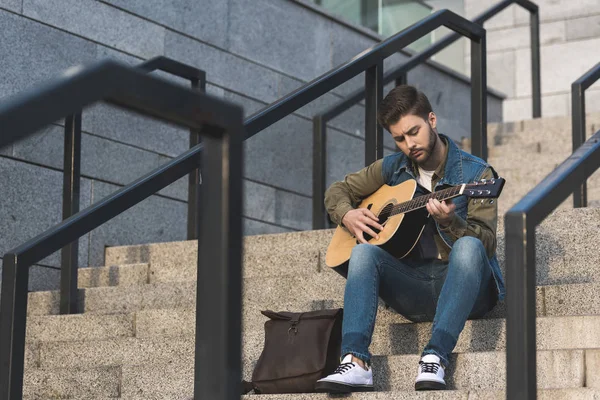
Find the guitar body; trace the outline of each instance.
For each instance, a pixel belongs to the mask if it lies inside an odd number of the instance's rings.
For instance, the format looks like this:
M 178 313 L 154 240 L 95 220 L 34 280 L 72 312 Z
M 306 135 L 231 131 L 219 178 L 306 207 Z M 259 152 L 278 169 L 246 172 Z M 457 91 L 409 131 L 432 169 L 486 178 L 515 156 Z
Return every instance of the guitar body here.
M 395 186 L 384 185 L 374 193 L 362 201 L 358 208 L 368 208 L 379 218 L 379 222 L 384 228 L 379 234 L 379 239 L 373 238 L 366 234 L 364 236 L 368 243 L 379 246 L 397 258 L 402 258 L 409 254 L 419 240 L 429 216 L 428 211 L 424 208 L 406 213 L 389 216 L 391 208 L 398 204 L 411 200 L 415 194 L 418 183 L 414 180 L 409 180 Z M 338 226 L 331 241 L 326 254 L 326 265 L 330 267 L 337 267 L 349 260 L 353 249 L 358 243 L 355 237 L 344 228 Z

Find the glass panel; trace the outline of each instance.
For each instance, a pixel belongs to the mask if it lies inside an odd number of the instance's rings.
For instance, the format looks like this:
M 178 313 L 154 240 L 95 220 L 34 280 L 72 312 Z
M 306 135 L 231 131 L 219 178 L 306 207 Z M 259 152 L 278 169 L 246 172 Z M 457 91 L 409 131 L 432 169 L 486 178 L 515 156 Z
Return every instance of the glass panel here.
M 406 28 L 427 16 L 431 13 L 431 7 L 417 1 L 409 0 L 382 0 L 380 18 L 379 32 L 382 36 L 387 37 L 391 36 Z M 409 48 L 416 51 L 420 51 L 429 46 L 432 42 L 432 34 L 430 33 L 410 45 Z
M 316 4 L 321 6 L 326 9 L 333 14 L 340 17 L 345 19 L 358 25 L 362 25 L 361 14 L 361 0 L 313 0 Z

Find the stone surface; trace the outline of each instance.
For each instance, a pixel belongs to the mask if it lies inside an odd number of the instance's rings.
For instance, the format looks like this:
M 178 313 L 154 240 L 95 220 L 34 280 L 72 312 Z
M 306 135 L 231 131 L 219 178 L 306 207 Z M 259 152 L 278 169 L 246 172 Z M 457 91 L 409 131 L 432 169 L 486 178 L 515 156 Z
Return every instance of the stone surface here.
M 49 370 L 45 370 L 31 369 L 25 372 L 24 379 L 24 387 L 23 394 L 25 398 L 55 398 L 95 398 L 99 396 L 109 398 L 118 397 L 120 392 L 120 383 L 121 367 L 108 366 L 90 369 L 64 369 L 59 366 L 57 369 Z
M 594 38 L 600 36 L 600 15 L 596 15 L 587 17 L 574 19 L 566 21 L 566 32 L 568 40 L 576 40 L 581 39 Z
M 508 7 L 504 10 L 485 23 L 484 28 L 489 29 L 514 26 L 515 22 L 515 18 L 514 16 L 515 10 L 519 6 L 513 5 Z M 491 0 L 465 0 L 464 5 L 466 18 L 472 20 L 495 4 L 497 4 Z
M 89 265 L 104 265 L 104 246 L 180 240 L 186 237 L 187 231 L 187 205 L 181 202 L 152 196 L 101 226 L 91 232 L 90 236 Z M 93 197 L 94 202 L 104 198 L 116 190 L 115 186 L 99 182 L 94 182 Z M 147 224 L 148 218 L 152 218 L 152 224 Z M 145 229 L 139 229 L 142 225 Z
M 21 162 L 5 158 L 0 158 L 0 185 L 3 189 L 3 198 L 0 208 L 0 230 L 4 233 L 0 239 L 0 253 L 3 254 L 17 246 L 21 245 L 62 221 L 62 173 L 42 168 Z M 90 181 L 83 179 L 81 183 L 80 198 L 80 207 L 83 209 L 90 205 L 91 189 Z M 86 246 L 88 235 L 85 235 L 79 242 L 79 262 L 82 267 L 87 265 L 88 250 Z M 57 252 L 39 261 L 39 264 L 56 267 L 60 265 L 60 253 Z
M 273 187 L 259 184 L 248 180 L 244 180 L 244 208 L 243 215 L 255 219 L 297 229 L 302 229 L 307 230 L 312 228 L 312 206 L 310 198 L 286 191 L 278 190 Z
M 346 27 L 336 26 L 327 19 L 316 15 L 312 12 L 291 2 L 271 2 L 263 0 L 255 0 L 252 7 L 248 7 L 248 3 L 243 0 L 231 0 L 230 5 L 228 37 L 228 50 L 292 76 L 308 81 L 331 69 L 331 30 L 335 28 L 340 30 L 347 31 Z M 295 46 L 289 46 L 293 42 Z
M 581 0 L 576 2 L 572 2 L 568 0 L 538 0 L 536 3 L 539 8 L 541 22 L 565 19 L 572 19 L 578 17 L 586 16 L 600 13 L 600 4 L 594 0 Z M 528 24 L 529 20 L 529 13 L 524 10 L 519 9 L 515 14 L 515 20 L 517 24 Z
M 223 48 L 227 42 L 227 32 L 230 25 L 228 18 L 230 11 L 229 1 L 217 2 L 205 0 L 199 1 L 191 0 L 177 1 L 155 0 L 150 2 L 145 0 L 108 0 L 104 3 L 109 3 L 151 20 L 157 23 L 187 34 L 200 40 Z M 217 24 L 211 23 L 214 21 L 221 21 Z
M 593 55 L 593 51 L 600 46 L 600 38 L 591 40 L 577 41 L 562 44 L 558 44 L 547 46 L 543 46 L 540 50 L 541 65 L 552 65 L 552 68 L 546 68 L 541 72 L 542 93 L 547 94 L 559 92 L 570 92 L 570 84 L 577 79 L 592 67 L 597 61 Z M 531 60 L 531 55 L 529 49 L 519 49 L 516 53 L 516 72 L 517 96 L 527 96 L 531 94 L 530 66 Z
M 171 31 L 167 31 L 165 41 L 165 56 L 199 67 L 206 71 L 209 82 L 227 88 L 235 89 L 237 92 L 265 102 L 271 102 L 277 100 L 277 79 L 279 74 L 269 69 L 238 57 Z
M 129 337 L 134 335 L 135 329 L 133 314 L 96 315 L 86 314 L 47 316 L 28 317 L 26 341 L 63 342 L 82 340 L 100 340 L 123 337 Z
M 100 2 L 88 0 L 47 1 L 43 0 L 23 0 L 23 14 L 31 18 L 90 39 L 99 42 L 105 43 L 122 50 L 147 58 L 164 54 L 164 49 L 165 28 L 159 26 Z
M 2 57 L 0 57 L 0 68 L 3 72 L 0 82 L 0 98 L 4 98 L 35 86 L 57 76 L 69 67 L 94 60 L 96 47 L 93 43 L 24 18 L 5 11 L 0 11 L 0 30 L 2 34 Z M 25 67 L 28 73 L 22 73 Z
M 81 168 L 82 176 L 99 179 L 121 185 L 126 185 L 143 176 L 167 162 L 170 158 L 151 152 L 103 138 L 82 133 Z M 20 159 L 59 169 L 63 169 L 64 137 L 64 130 L 63 126 L 50 125 L 34 135 L 14 145 L 13 155 Z M 162 194 L 182 200 L 187 201 L 187 178 L 182 178 L 160 192 Z
M 515 71 L 513 67 L 515 62 L 515 55 L 514 51 L 504 51 L 506 52 L 488 54 L 487 58 L 488 66 L 488 74 L 487 72 L 488 85 L 504 93 L 509 98 L 513 97 L 515 93 Z M 511 100 L 505 100 L 503 106 L 506 107 L 506 103 Z M 468 62 L 470 62 L 470 58 L 469 56 Z
M 106 286 L 130 286 L 148 283 L 149 275 L 148 269 L 148 264 L 132 264 L 119 266 L 115 265 L 104 267 L 99 267 L 81 268 L 78 272 L 78 288 L 84 288 Z
M 253 220 L 247 218 L 243 218 L 243 235 L 251 235 L 272 234 L 290 232 L 295 231 L 289 228 L 282 227 L 275 225 Z
M 167 156 L 176 157 L 189 149 L 189 132 L 182 128 L 173 126 L 117 107 L 104 104 L 96 104 L 84 110 L 82 121 L 82 129 L 90 133 Z
M 597 314 L 600 310 L 600 304 L 597 300 L 597 294 L 600 287 L 600 283 L 585 283 L 587 284 L 569 285 L 567 286 L 563 285 L 549 286 L 544 288 L 545 296 L 545 307 L 547 315 L 586 315 Z
M 585 351 L 586 371 L 586 386 L 592 388 L 600 389 L 600 378 L 597 372 L 600 367 L 600 350 L 594 349 L 590 349 Z
M 0 7 L 17 12 L 21 12 L 22 6 L 22 0 L 0 0 Z

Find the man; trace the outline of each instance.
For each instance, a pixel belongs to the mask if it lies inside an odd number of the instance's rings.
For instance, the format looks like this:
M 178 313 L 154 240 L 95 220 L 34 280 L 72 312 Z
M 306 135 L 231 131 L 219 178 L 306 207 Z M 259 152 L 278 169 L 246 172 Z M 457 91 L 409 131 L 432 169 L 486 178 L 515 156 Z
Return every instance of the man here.
M 478 318 L 489 312 L 504 295 L 504 284 L 495 254 L 496 246 L 497 202 L 493 199 L 469 199 L 464 196 L 441 202 L 431 198 L 426 206 L 430 216 L 419 242 L 407 257 L 399 260 L 377 246 L 368 244 L 362 233 L 377 237 L 377 230 L 383 229 L 375 215 L 368 209 L 354 209 L 358 203 L 386 183 L 391 186 L 416 178 L 420 192 L 424 194 L 448 185 L 453 186 L 496 177 L 495 171 L 484 161 L 461 150 L 448 137 L 438 133 L 436 117 L 426 96 L 411 86 L 402 85 L 393 89 L 384 99 L 378 112 L 378 121 L 392 136 L 401 152 L 385 157 L 356 173 L 347 175 L 343 181 L 334 183 L 326 192 L 325 203 L 332 220 L 349 230 L 360 243 L 354 248 L 349 262 L 335 270 L 346 277 L 342 342 L 342 363 L 334 373 L 318 381 L 315 388 L 319 391 L 334 392 L 369 391 L 374 388 L 368 348 L 372 339 L 379 297 L 399 313 L 414 322 L 433 321 L 431 337 L 422 353 L 415 385 L 416 390 L 445 389 L 444 372 L 450 361 L 449 357 L 468 318 Z

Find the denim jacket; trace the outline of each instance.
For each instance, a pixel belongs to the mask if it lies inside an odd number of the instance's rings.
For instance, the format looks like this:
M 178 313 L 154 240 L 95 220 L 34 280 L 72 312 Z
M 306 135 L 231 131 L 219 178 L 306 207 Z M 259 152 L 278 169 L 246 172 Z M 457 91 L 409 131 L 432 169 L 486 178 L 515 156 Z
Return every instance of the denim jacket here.
M 481 159 L 461 150 L 452 140 L 440 134 L 448 146 L 443 176 L 435 185 L 434 190 L 438 190 L 441 186 L 448 185 L 454 186 L 479 181 L 486 170 L 492 167 Z M 404 153 L 400 152 L 384 157 L 382 164 L 382 173 L 384 182 L 391 186 L 397 185 L 409 179 L 416 179 L 415 173 L 412 162 Z M 498 292 L 498 300 L 503 300 L 505 293 L 505 285 L 495 251 L 491 258 L 489 259 Z M 461 196 L 452 200 L 456 206 L 455 214 L 463 220 L 467 219 L 469 200 L 466 196 Z M 454 242 L 453 238 L 436 223 L 437 232 L 450 249 Z M 492 170 L 494 177 L 498 175 Z

